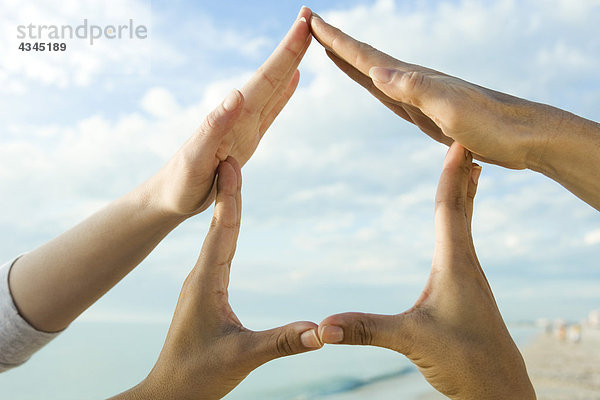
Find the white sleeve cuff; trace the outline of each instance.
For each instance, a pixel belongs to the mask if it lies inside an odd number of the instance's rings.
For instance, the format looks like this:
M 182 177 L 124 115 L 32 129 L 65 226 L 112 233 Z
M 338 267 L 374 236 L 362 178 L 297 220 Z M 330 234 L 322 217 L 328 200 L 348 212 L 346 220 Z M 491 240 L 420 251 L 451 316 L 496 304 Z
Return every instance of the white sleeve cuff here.
M 11 295 L 8 280 L 10 270 L 18 257 L 0 267 L 0 372 L 19 366 L 28 360 L 33 354 L 44 346 L 57 336 L 61 332 L 53 333 L 43 332 L 37 330 L 32 326 L 20 315 Z

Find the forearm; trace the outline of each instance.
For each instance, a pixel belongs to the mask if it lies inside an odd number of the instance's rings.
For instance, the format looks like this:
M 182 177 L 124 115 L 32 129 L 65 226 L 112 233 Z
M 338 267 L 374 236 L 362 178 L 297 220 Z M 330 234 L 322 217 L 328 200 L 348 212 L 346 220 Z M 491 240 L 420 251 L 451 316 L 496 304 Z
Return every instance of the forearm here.
M 537 136 L 541 138 L 535 146 L 532 159 L 529 164 L 531 169 L 540 172 L 559 183 L 596 209 L 600 210 L 600 125 L 594 122 L 565 111 L 552 107 L 540 105 L 539 120 L 536 125 Z
M 181 222 L 184 218 L 171 216 L 155 206 L 150 182 L 146 183 L 110 204 L 65 233 L 21 257 L 12 268 L 9 281 L 14 301 L 23 317 L 37 329 L 49 332 L 59 331 L 65 328 L 79 315 L 117 283 L 145 258 L 165 236 Z

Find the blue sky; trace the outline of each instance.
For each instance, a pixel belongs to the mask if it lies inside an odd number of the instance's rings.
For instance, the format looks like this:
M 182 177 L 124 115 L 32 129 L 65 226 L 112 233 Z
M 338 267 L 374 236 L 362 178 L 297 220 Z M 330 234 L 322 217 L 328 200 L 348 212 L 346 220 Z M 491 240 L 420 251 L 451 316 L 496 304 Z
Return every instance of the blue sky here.
M 302 2 L 121 1 L 117 2 L 66 2 L 1 0 L 0 31 L 7 49 L 0 54 L 0 202 L 0 254 L 7 260 L 50 239 L 111 200 L 133 188 L 159 168 L 231 88 L 240 86 L 271 52 L 295 18 Z M 330 313 L 351 310 L 391 313 L 409 308 L 426 282 L 433 250 L 433 200 L 445 149 L 380 105 L 334 66 L 315 41 L 301 66 L 301 83 L 297 92 L 244 170 L 244 222 L 232 274 L 231 294 L 234 311 L 254 329 L 298 319 L 319 320 Z M 559 106 L 591 119 L 600 120 L 600 38 L 594 35 L 600 15 L 600 2 L 583 0 L 521 1 L 356 1 L 305 2 L 325 18 L 357 37 L 406 61 L 423 64 L 495 89 Z M 600 304 L 600 219 L 597 212 L 545 177 L 526 171 L 511 171 L 484 164 L 474 220 L 475 246 L 507 321 L 547 316 L 578 319 Z M 211 216 L 210 211 L 178 227 L 143 264 L 83 317 L 98 320 L 140 319 L 169 321 L 183 279 L 194 263 Z M 17 51 L 15 26 L 24 23 L 80 23 L 84 17 L 102 24 L 130 17 L 150 25 L 150 38 L 144 43 L 123 41 L 90 45 L 72 42 L 66 54 L 23 54 Z

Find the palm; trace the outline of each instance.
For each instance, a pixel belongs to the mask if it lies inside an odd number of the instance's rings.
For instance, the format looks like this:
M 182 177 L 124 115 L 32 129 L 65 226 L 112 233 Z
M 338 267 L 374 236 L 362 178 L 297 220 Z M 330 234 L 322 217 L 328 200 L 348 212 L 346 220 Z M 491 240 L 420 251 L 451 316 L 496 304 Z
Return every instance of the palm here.
M 531 396 L 531 385 L 528 381 L 524 363 L 508 332 L 496 305 L 491 289 L 477 259 L 471 235 L 471 220 L 478 175 L 469 154 L 457 143 L 452 145 L 447 155 L 437 191 L 435 219 L 436 231 L 436 245 L 430 277 L 420 297 L 411 309 L 401 314 L 389 316 L 385 315 L 350 313 L 339 314 L 326 318 L 320 325 L 321 338 L 326 343 L 368 344 L 389 348 L 404 354 L 418 367 L 425 377 L 437 390 L 454 399 L 500 399 L 521 397 L 507 395 L 507 391 L 522 391 Z M 337 326 L 343 329 L 342 338 L 327 335 L 327 326 Z
M 300 335 L 306 331 L 314 331 L 316 324 L 308 322 L 298 322 L 282 327 L 260 332 L 251 331 L 243 326 L 229 304 L 228 291 L 231 264 L 235 253 L 241 218 L 241 173 L 239 163 L 230 156 L 218 166 L 215 213 L 196 265 L 187 278 L 182 289 L 166 341 L 156 366 L 151 373 L 152 380 L 163 385 L 166 379 L 169 385 L 175 385 L 178 391 L 192 393 L 172 398 L 220 399 L 236 386 L 254 369 L 266 362 L 278 357 L 313 350 L 301 344 Z M 178 374 L 173 377 L 171 365 L 175 363 Z

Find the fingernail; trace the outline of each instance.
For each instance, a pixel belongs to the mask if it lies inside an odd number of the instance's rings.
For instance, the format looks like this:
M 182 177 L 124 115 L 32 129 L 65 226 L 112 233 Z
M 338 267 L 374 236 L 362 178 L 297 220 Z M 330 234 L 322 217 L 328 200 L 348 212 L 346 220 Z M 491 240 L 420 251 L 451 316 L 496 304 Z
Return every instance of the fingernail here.
M 312 18 L 314 18 L 318 19 L 322 21 L 324 21 L 322 17 L 318 14 L 313 11 L 312 14 Z
M 382 83 L 388 83 L 392 80 L 394 76 L 397 71 L 393 69 L 378 67 L 372 67 L 369 71 L 369 76 L 375 81 Z
M 241 98 L 237 90 L 233 90 L 226 98 L 223 102 L 223 106 L 225 110 L 230 112 L 233 111 L 239 106 Z
M 344 338 L 344 334 L 343 329 L 337 326 L 332 326 L 328 325 L 323 327 L 321 333 L 321 338 L 324 343 L 332 343 L 330 344 L 340 343 Z
M 300 337 L 301 341 L 302 344 L 307 348 L 317 348 L 321 347 L 321 344 L 314 329 L 312 329 L 302 333 Z
M 472 169 L 471 174 L 471 178 L 473 183 L 476 185 L 478 184 L 478 181 L 482 171 L 482 167 L 476 164 L 475 164 Z

